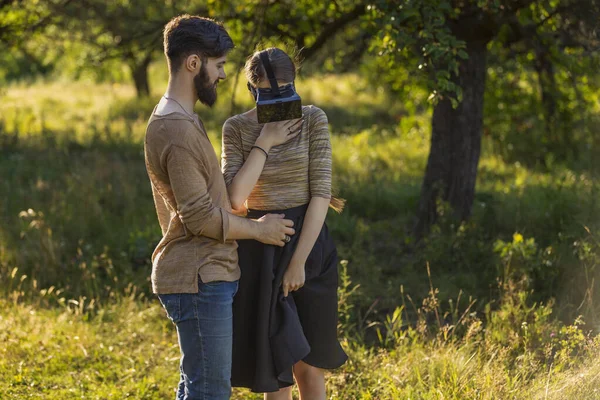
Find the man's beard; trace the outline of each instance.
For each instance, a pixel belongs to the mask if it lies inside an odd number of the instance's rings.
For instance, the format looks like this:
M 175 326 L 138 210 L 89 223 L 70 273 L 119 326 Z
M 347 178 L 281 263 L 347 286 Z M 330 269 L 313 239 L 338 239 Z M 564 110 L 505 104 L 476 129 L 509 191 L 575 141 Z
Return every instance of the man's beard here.
M 197 94 L 198 98 L 201 103 L 211 107 L 213 106 L 217 99 L 217 93 L 216 89 L 218 80 L 214 82 L 210 82 L 210 79 L 204 63 L 203 63 L 199 72 L 194 78 L 194 84 Z

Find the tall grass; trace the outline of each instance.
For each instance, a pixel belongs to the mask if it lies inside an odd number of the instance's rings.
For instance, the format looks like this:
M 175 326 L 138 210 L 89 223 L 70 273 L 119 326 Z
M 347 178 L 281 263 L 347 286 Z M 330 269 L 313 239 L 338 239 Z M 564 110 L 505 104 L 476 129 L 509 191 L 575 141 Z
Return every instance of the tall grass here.
M 443 311 L 445 307 L 437 297 L 433 276 L 428 297 L 421 305 L 415 306 L 418 317 L 416 325 L 406 322 L 402 305 L 378 325 L 368 321 L 368 316 L 355 323 L 348 323 L 353 312 L 350 305 L 360 289 L 348 276 L 346 267 L 342 266 L 340 296 L 342 344 L 351 358 L 341 369 L 327 375 L 328 399 L 598 399 L 599 374 L 595 360 L 600 354 L 600 341 L 585 335 L 580 320 L 568 326 L 550 320 L 550 306 L 530 306 L 516 286 L 507 285 L 499 311 L 487 314 L 488 321 L 483 321 L 468 309 L 450 308 L 450 315 Z M 158 399 L 172 397 L 179 378 L 178 369 L 179 352 L 175 330 L 157 301 L 151 302 L 131 288 L 111 303 L 92 312 L 93 303 L 73 300 L 48 308 L 36 301 L 0 302 L 0 337 L 6 345 L 0 346 L 0 395 L 6 399 L 41 398 L 50 400 L 83 398 L 98 399 L 121 398 Z M 380 343 L 374 347 L 365 341 L 365 335 L 373 326 L 380 332 Z M 235 388 L 232 399 L 259 399 L 263 396 Z M 461 334 L 453 335 L 454 330 L 462 330 Z

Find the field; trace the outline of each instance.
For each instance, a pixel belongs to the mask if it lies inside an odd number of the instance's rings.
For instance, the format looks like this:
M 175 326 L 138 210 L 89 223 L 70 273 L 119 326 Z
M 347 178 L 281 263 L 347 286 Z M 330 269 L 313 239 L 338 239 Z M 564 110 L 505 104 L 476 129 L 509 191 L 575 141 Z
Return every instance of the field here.
M 550 168 L 537 168 L 501 157 L 496 142 L 486 136 L 480 164 L 474 215 L 467 223 L 457 225 L 439 204 L 442 217 L 426 240 L 416 243 L 410 233 L 428 153 L 430 112 L 424 92 L 415 91 L 407 101 L 375 89 L 356 75 L 321 75 L 300 82 L 298 88 L 305 104 L 314 104 L 326 110 L 333 133 L 335 189 L 349 204 L 343 214 L 327 216 L 341 256 L 340 334 L 351 361 L 327 377 L 330 399 L 600 399 L 600 310 L 598 281 L 600 257 L 598 178 L 593 149 L 576 165 L 557 163 Z M 161 399 L 173 397 L 178 377 L 178 351 L 176 333 L 149 287 L 149 256 L 160 235 L 143 161 L 143 138 L 145 123 L 164 86 L 157 85 L 152 97 L 138 101 L 130 85 L 57 80 L 13 84 L 0 91 L 0 384 L 0 399 L 105 399 L 112 398 Z M 219 155 L 221 126 L 228 115 L 251 105 L 241 81 L 232 107 L 231 86 L 223 89 L 216 109 L 197 108 Z M 164 70 L 152 70 L 154 82 L 165 82 Z M 234 399 L 263 397 L 235 390 Z M 509 128 L 494 125 L 486 118 L 486 130 Z

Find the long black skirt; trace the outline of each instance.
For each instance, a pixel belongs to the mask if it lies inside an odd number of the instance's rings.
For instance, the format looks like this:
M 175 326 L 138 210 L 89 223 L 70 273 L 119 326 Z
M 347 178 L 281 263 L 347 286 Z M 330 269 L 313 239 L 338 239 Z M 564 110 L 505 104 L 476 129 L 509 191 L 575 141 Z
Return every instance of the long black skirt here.
M 304 287 L 283 297 L 282 280 L 297 245 L 308 205 L 285 210 L 267 211 L 249 210 L 248 218 L 258 218 L 269 213 L 284 214 L 287 219 L 293 220 L 296 233 L 284 247 L 266 245 L 254 240 L 238 240 L 239 262 L 242 274 L 238 291 L 233 302 L 233 344 L 232 387 L 248 387 L 255 392 L 275 392 L 294 383 L 292 369 L 293 365 L 301 360 L 308 364 L 319 368 L 332 369 L 343 365 L 348 358 L 337 339 L 337 308 L 338 262 L 336 249 L 325 223 L 305 265 L 306 277 Z

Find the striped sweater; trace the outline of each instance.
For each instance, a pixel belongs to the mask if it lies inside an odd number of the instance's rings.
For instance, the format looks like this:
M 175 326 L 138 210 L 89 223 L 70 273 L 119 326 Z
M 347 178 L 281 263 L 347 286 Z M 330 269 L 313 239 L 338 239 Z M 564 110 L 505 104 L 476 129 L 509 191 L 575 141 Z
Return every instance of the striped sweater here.
M 331 148 L 327 116 L 321 109 L 313 106 L 303 106 L 303 113 L 305 120 L 302 132 L 291 140 L 281 145 L 271 148 L 268 158 L 259 179 L 247 200 L 246 208 L 258 210 L 283 210 L 308 203 L 312 197 L 331 198 L 331 171 L 332 167 Z M 242 113 L 228 119 L 223 126 L 222 145 L 222 169 L 227 187 L 243 165 L 261 131 L 263 125 Z

